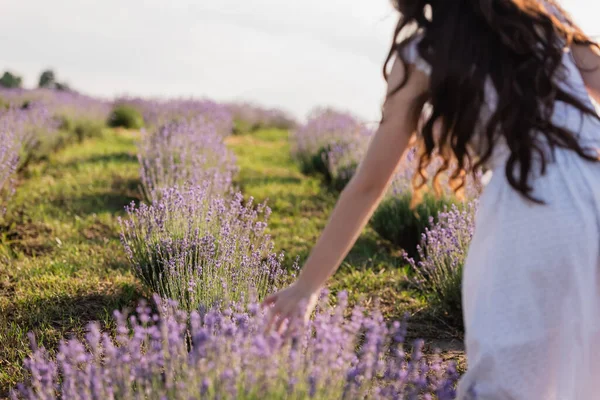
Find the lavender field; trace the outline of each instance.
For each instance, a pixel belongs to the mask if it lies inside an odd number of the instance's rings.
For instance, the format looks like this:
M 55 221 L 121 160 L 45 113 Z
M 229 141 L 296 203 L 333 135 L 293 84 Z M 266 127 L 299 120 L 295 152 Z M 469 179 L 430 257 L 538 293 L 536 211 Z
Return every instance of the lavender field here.
M 298 326 L 283 336 L 264 330 L 265 311 L 258 305 L 265 296 L 291 282 L 326 222 L 337 197 L 354 174 L 373 134 L 373 127 L 347 113 L 320 107 L 300 122 L 283 112 L 247 103 L 222 103 L 197 99 L 160 100 L 129 98 L 102 100 L 63 90 L 2 90 L 0 96 L 0 398 L 31 399 L 309 399 L 453 399 L 456 381 L 466 367 L 461 347 L 462 337 L 460 274 L 472 233 L 479 184 L 471 178 L 460 197 L 449 190 L 449 179 L 441 179 L 441 195 L 426 194 L 417 208 L 412 207 L 411 179 L 415 173 L 416 149 L 409 151 L 382 204 L 325 292 L 308 326 Z

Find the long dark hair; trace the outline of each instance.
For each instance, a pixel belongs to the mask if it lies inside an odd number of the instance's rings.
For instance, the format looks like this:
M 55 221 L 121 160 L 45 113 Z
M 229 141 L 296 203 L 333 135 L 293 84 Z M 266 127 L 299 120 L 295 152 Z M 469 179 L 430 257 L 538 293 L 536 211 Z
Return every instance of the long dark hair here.
M 423 172 L 437 150 L 444 159 L 444 165 L 434 179 L 434 183 L 443 171 L 450 168 L 452 157 L 456 166 L 450 178 L 463 182 L 454 189 L 464 186 L 464 171 L 475 172 L 491 158 L 497 136 L 502 135 L 510 151 L 505 169 L 506 176 L 510 185 L 528 199 L 540 203 L 544 201 L 532 195 L 531 175 L 536 155 L 541 159 L 540 172 L 545 173 L 548 158 L 548 144 L 553 151 L 557 147 L 573 151 L 586 160 L 599 161 L 598 152 L 583 147 L 576 138 L 576 134 L 552 123 L 554 104 L 559 101 L 569 104 L 583 113 L 600 119 L 593 107 L 560 87 L 557 82 L 566 76 L 562 61 L 565 50 L 573 44 L 600 47 L 575 25 L 569 15 L 555 2 L 548 0 L 393 0 L 401 15 L 390 51 L 384 67 L 384 76 L 387 80 L 389 62 L 399 56 L 406 65 L 402 56 L 404 48 L 418 37 L 417 49 L 419 56 L 431 66 L 430 85 L 426 100 L 432 112 L 425 117 L 421 130 L 422 153 L 418 170 Z M 497 107 L 482 129 L 477 129 L 485 97 L 485 82 L 490 78 L 498 94 Z M 469 152 L 469 145 L 477 132 L 483 133 L 485 146 L 478 158 Z M 421 172 L 412 183 L 416 192 L 426 185 L 426 176 Z M 403 82 L 395 91 L 401 90 L 408 79 L 408 70 Z M 434 136 L 434 124 L 441 129 Z

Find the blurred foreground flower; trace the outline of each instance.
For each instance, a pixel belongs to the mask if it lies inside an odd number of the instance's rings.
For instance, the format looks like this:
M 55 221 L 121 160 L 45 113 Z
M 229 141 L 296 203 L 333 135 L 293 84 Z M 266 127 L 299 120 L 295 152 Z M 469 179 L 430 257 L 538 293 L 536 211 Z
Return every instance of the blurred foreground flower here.
M 417 342 L 409 362 L 403 350 L 404 327 L 397 323 L 387 326 L 378 312 L 366 314 L 361 308 L 352 309 L 350 319 L 343 319 L 346 312 L 346 293 L 340 293 L 335 309 L 321 303 L 314 318 L 304 329 L 289 337 L 264 332 L 265 316 L 255 302 L 246 308 L 234 305 L 222 311 L 212 310 L 202 314 L 194 312 L 189 315 L 156 298 L 159 312 L 153 315 L 150 308 L 142 303 L 131 317 L 116 311 L 117 333 L 115 340 L 94 324 L 89 326 L 85 343 L 74 340 L 62 342 L 54 361 L 44 349 L 36 349 L 33 340 L 34 353 L 25 363 L 32 376 L 27 383 L 19 385 L 12 394 L 13 399 L 157 399 L 368 399 L 431 399 L 448 400 L 453 398 L 457 374 L 452 365 L 443 368 L 438 360 L 426 361 L 421 352 L 422 343 Z

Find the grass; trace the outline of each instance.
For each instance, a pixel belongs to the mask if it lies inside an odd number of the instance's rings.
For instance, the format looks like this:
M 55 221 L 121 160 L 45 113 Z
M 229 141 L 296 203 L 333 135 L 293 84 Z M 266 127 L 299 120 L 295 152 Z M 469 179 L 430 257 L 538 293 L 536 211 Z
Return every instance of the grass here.
M 81 335 L 88 321 L 98 320 L 105 324 L 110 324 L 112 310 L 134 304 L 141 294 L 138 284 L 128 269 L 118 237 L 117 216 L 121 214 L 124 206 L 137 198 L 138 167 L 133 139 L 109 130 L 103 137 L 87 140 L 51 155 L 48 160 L 28 167 L 22 176 L 16 195 L 11 201 L 7 215 L 0 228 L 0 344 L 0 397 L 6 395 L 7 389 L 22 378 L 21 362 L 29 352 L 27 333 L 33 330 L 40 344 L 52 349 L 62 337 Z
M 260 202 L 267 200 L 273 212 L 269 222 L 271 233 L 279 248 L 285 251 L 290 264 L 297 256 L 304 260 L 321 231 L 324 227 L 337 199 L 337 194 L 326 189 L 318 177 L 306 176 L 301 173 L 300 168 L 291 158 L 287 131 L 271 129 L 258 131 L 254 133 L 234 136 L 227 139 L 228 144 L 236 154 L 240 171 L 236 182 L 246 196 L 252 196 Z M 349 256 L 348 261 L 354 265 L 370 262 L 396 263 L 398 258 L 393 257 L 388 246 L 378 239 L 374 231 L 367 229 Z
M 0 372 L 0 398 L 7 395 L 8 389 L 23 378 L 22 361 L 29 353 L 28 331 L 34 332 L 40 344 L 52 350 L 62 337 L 81 336 L 87 323 L 95 319 L 110 330 L 112 310 L 134 305 L 145 293 L 129 269 L 118 236 L 118 216 L 123 215 L 123 207 L 131 201 L 139 201 L 139 172 L 133 135 L 125 131 L 106 130 L 101 137 L 89 138 L 50 155 L 48 159 L 28 166 L 22 173 L 16 195 L 11 201 L 6 218 L 0 222 Z M 292 160 L 286 131 L 271 129 L 236 135 L 226 140 L 237 155 L 240 172 L 236 182 L 245 194 L 261 201 L 268 200 L 273 211 L 269 228 L 278 248 L 285 251 L 288 267 L 298 258 L 302 262 L 319 236 L 335 204 L 337 195 L 326 189 L 318 178 L 303 175 L 298 165 Z M 447 358 L 461 357 L 460 346 L 455 346 L 460 335 L 432 317 L 424 300 L 412 290 L 407 277 L 408 271 L 399 260 L 397 250 L 368 227 L 329 285 L 332 292 L 348 289 L 351 301 L 361 300 L 368 305 L 379 304 L 388 319 L 397 319 L 409 312 L 411 337 L 436 338 L 435 346 L 445 348 Z

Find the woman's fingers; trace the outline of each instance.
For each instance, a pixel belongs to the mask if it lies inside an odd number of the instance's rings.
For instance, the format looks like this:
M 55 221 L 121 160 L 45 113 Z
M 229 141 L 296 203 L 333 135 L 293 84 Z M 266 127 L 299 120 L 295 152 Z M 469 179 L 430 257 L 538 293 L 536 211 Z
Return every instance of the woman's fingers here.
M 290 318 L 289 314 L 285 314 L 287 315 L 280 315 L 274 330 L 280 335 L 284 335 L 283 334 L 289 326 L 290 322 Z
M 268 315 L 267 322 L 265 328 L 265 332 L 270 332 L 271 328 L 272 330 L 273 325 L 278 317 L 279 313 L 277 310 L 277 305 L 276 305 L 271 309 L 269 310 Z
M 282 334 L 289 329 L 291 325 L 299 320 L 303 320 L 303 304 L 307 303 L 306 300 L 299 300 L 296 293 L 289 288 L 269 296 L 262 302 L 262 307 L 270 307 L 266 320 L 265 331 L 267 333 L 274 330 L 280 334 Z
M 278 297 L 278 293 L 276 293 L 269 296 L 263 301 L 261 305 L 262 307 L 266 307 L 272 305 L 276 302 Z

